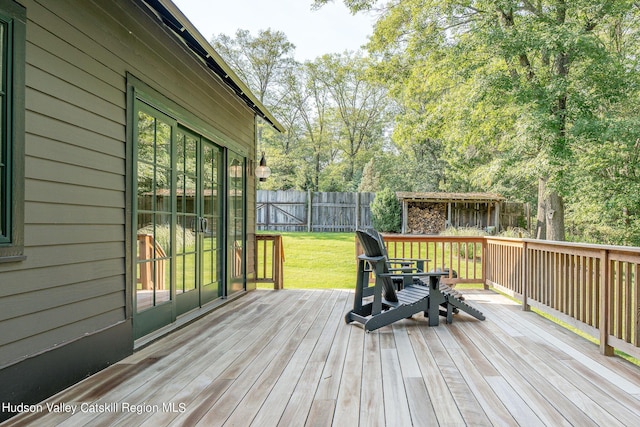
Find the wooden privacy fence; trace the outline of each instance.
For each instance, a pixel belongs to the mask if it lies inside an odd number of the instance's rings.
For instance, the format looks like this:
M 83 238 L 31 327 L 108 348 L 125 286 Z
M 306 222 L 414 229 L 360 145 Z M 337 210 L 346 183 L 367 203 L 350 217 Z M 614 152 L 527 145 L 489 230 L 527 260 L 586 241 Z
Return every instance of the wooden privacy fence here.
M 334 232 L 344 232 L 353 231 L 358 228 L 371 227 L 371 221 L 370 204 L 375 197 L 375 193 L 356 193 L 293 191 L 277 191 L 257 190 L 257 210 L 256 214 L 258 230 L 285 231 Z
M 446 280 L 450 283 L 482 283 L 486 287 L 493 286 L 521 301 L 526 311 L 532 307 L 546 313 L 599 340 L 602 354 L 612 355 L 615 348 L 640 359 L 640 352 L 640 248 L 581 244 L 523 239 L 487 237 L 394 235 L 384 235 L 390 257 L 428 259 L 426 270 L 449 268 L 456 271 L 458 278 L 453 277 L 453 271 Z M 361 253 L 356 243 L 356 254 Z

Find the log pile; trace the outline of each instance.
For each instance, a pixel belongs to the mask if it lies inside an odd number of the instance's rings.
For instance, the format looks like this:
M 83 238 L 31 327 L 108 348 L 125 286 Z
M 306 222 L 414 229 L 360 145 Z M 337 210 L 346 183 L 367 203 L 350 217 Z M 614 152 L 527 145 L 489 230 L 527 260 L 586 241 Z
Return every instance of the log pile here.
M 407 232 L 411 234 L 438 234 L 445 229 L 446 213 L 446 205 L 442 203 L 422 203 L 420 204 L 410 204 L 408 208 L 407 225 Z

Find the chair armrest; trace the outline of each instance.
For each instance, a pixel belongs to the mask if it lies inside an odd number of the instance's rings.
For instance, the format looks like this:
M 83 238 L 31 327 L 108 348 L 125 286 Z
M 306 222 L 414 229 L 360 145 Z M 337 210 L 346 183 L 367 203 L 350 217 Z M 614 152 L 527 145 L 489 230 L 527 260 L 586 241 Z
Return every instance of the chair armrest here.
M 378 262 L 382 260 L 386 260 L 384 256 L 373 257 L 369 257 L 363 254 L 358 256 L 358 259 L 360 259 L 371 262 Z

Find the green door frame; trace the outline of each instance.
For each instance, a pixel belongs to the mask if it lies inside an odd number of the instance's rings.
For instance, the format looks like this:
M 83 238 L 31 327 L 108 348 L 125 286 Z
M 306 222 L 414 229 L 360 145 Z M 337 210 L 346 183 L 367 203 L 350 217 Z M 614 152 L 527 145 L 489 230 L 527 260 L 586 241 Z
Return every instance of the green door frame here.
M 247 277 L 246 278 L 247 188 L 247 149 L 205 126 L 202 122 L 132 76 L 128 74 L 128 106 L 130 113 L 127 120 L 129 129 L 128 136 L 129 143 L 127 168 L 130 178 L 127 191 L 131 194 L 127 203 L 131 214 L 127 222 L 128 247 L 127 251 L 128 279 L 127 295 L 131 305 L 127 304 L 127 311 L 132 318 L 134 330 L 134 339 L 140 338 L 158 329 L 171 324 L 182 314 L 192 309 L 201 307 L 218 298 L 226 298 L 246 289 Z M 198 303 L 195 307 L 193 300 L 182 304 L 176 294 L 176 272 L 177 262 L 176 245 L 172 244 L 166 260 L 170 272 L 168 276 L 170 297 L 167 303 L 155 306 L 139 313 L 136 306 L 138 272 L 137 248 L 138 208 L 137 193 L 138 189 L 137 174 L 138 111 L 141 109 L 172 124 L 171 147 L 171 178 L 170 191 L 171 195 L 170 226 L 170 234 L 174 239 L 178 215 L 176 197 L 177 180 L 176 163 L 176 139 L 177 131 L 183 131 L 200 137 L 197 161 L 202 164 L 202 147 L 207 144 L 214 148 L 219 149 L 220 169 L 218 189 L 221 193 L 219 199 L 220 207 L 219 227 L 221 231 L 219 241 L 220 259 L 217 263 L 216 269 L 218 289 L 214 291 L 212 285 L 208 291 L 202 286 L 202 268 L 197 268 L 198 293 Z M 229 234 L 229 181 L 229 160 L 231 153 L 242 161 L 242 185 L 240 191 L 242 195 L 242 235 L 241 279 L 232 286 L 231 269 L 235 254 L 229 247 L 232 243 Z M 198 257 L 202 257 L 203 251 L 197 250 Z M 223 145 L 218 144 L 212 141 L 220 141 Z M 201 181 L 199 188 L 203 188 Z

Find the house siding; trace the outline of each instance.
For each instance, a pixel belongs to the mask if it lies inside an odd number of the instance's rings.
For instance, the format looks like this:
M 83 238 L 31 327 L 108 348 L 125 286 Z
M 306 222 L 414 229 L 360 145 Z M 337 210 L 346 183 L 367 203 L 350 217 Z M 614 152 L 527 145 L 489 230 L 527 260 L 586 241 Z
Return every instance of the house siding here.
M 78 349 L 78 340 L 93 334 L 108 336 L 114 349 L 84 370 L 84 375 L 133 351 L 130 292 L 127 288 L 127 223 L 131 214 L 127 210 L 127 77 L 129 73 L 192 115 L 196 124 L 211 132 L 208 136 L 217 144 L 239 149 L 254 162 L 254 113 L 216 78 L 176 37 L 163 27 L 140 0 L 94 1 L 84 0 L 24 1 L 27 12 L 25 176 L 25 216 L 24 239 L 26 261 L 0 264 L 0 380 L 15 376 L 21 363 L 34 363 L 34 359 L 71 343 Z M 251 174 L 248 181 L 248 235 L 251 240 L 255 233 L 255 180 Z M 33 400 L 44 396 L 19 397 L 15 392 L 2 391 L 0 398 Z M 250 272 L 254 270 L 254 244 L 248 244 L 247 265 Z M 119 333 L 107 332 L 111 327 Z

